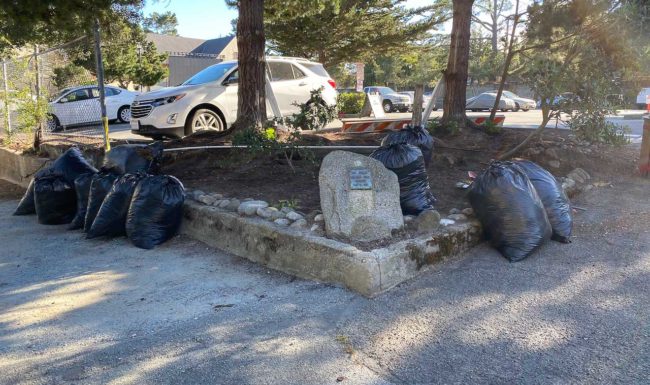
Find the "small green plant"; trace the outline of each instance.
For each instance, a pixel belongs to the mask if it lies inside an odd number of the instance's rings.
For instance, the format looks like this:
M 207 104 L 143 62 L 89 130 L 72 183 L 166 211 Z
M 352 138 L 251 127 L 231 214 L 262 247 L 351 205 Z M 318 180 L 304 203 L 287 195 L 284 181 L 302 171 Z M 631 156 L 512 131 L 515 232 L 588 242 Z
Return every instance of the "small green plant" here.
M 498 135 L 502 133 L 502 127 L 493 121 L 492 120 L 488 120 L 482 125 L 485 131 L 488 135 Z
M 625 129 L 621 129 L 615 124 L 606 120 L 606 115 L 614 113 L 610 109 L 605 108 L 597 103 L 591 103 L 588 101 L 582 103 L 582 108 L 571 111 L 571 116 L 567 123 L 570 129 L 575 132 L 577 138 L 592 143 L 601 143 L 617 145 L 627 144 L 629 141 L 625 135 Z
M 279 200 L 277 204 L 273 205 L 273 207 L 275 207 L 279 209 L 281 209 L 285 207 L 290 208 L 295 210 L 295 209 L 299 207 L 299 200 L 297 199 L 289 199 L 287 200 Z
M 327 104 L 322 97 L 323 86 L 321 88 L 311 91 L 310 99 L 305 103 L 300 104 L 296 103 L 293 104 L 299 108 L 299 112 L 284 118 L 276 119 L 276 122 L 284 125 L 290 128 L 305 130 L 317 130 L 321 129 L 336 118 L 336 106 L 332 106 Z
M 348 92 L 339 94 L 337 100 L 337 107 L 339 112 L 347 114 L 358 114 L 361 112 L 366 98 L 365 93 Z
M 455 135 L 460 132 L 459 128 L 456 122 L 452 121 L 445 124 L 441 123 L 439 119 L 434 119 L 427 122 L 426 128 L 431 135 Z

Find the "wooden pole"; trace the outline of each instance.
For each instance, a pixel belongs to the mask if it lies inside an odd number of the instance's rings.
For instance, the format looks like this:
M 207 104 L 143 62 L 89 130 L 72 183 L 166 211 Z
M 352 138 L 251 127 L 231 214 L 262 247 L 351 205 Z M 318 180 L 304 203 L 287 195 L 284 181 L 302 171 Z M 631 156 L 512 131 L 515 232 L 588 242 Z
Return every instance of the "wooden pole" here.
M 644 118 L 643 134 L 641 148 L 641 154 L 639 164 L 639 169 L 641 176 L 650 176 L 650 114 Z

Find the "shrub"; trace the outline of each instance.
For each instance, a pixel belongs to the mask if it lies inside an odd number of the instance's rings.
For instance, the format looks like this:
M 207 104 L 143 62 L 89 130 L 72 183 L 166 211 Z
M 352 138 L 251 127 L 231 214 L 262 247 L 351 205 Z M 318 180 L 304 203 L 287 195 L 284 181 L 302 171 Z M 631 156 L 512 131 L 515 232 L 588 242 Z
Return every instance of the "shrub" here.
M 625 135 L 625 130 L 606 120 L 606 116 L 615 113 L 606 104 L 598 100 L 591 99 L 580 102 L 576 109 L 570 112 L 570 118 L 568 121 L 568 126 L 575 133 L 577 138 L 593 143 L 601 143 L 619 145 L 625 144 L 629 142 Z
M 356 114 L 360 113 L 363 107 L 365 100 L 366 95 L 363 93 L 349 92 L 347 93 L 342 93 L 338 95 L 337 103 L 338 111 L 342 113 L 349 114 Z
M 456 122 L 452 121 L 444 124 L 441 123 L 439 119 L 432 119 L 427 123 L 426 128 L 430 134 L 434 136 L 439 135 L 437 136 L 444 135 L 455 135 L 460 132 L 459 128 Z

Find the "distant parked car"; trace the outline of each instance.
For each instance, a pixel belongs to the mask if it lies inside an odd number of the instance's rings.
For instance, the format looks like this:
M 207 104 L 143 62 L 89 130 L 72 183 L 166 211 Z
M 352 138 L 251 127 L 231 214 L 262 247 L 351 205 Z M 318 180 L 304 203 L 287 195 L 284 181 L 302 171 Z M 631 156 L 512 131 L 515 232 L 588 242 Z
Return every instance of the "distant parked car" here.
M 413 91 L 400 91 L 402 92 L 397 92 L 401 95 L 405 95 L 409 97 L 411 104 L 412 105 L 414 101 L 414 96 L 415 92 Z M 423 100 L 422 109 L 424 110 L 426 107 L 428 103 L 431 98 L 431 93 L 427 94 L 423 94 Z M 412 111 L 412 106 L 411 109 Z
M 647 101 L 646 97 L 650 95 L 650 88 L 642 88 L 637 96 L 636 101 L 637 107 L 640 109 L 644 109 L 644 111 L 647 107 L 646 101 Z
M 364 90 L 365 93 L 377 93 L 381 95 L 382 99 L 382 104 L 383 110 L 387 113 L 396 111 L 405 112 L 409 109 L 412 105 L 411 99 L 406 95 L 401 95 L 390 88 L 386 87 L 370 86 L 372 87 L 365 87 Z
M 486 92 L 467 100 L 466 105 L 466 109 L 473 111 L 490 110 L 493 108 L 496 97 L 496 93 Z M 504 112 L 508 110 L 515 110 L 516 104 L 513 100 L 506 97 L 502 96 L 499 102 L 499 109 Z
M 531 109 L 536 109 L 536 104 L 535 100 L 521 97 L 513 93 L 514 92 L 504 90 L 502 93 L 502 97 L 509 98 L 515 102 L 515 107 L 514 111 L 519 111 L 520 109 L 526 112 Z M 497 92 L 496 90 L 491 92 L 496 94 Z
M 577 95 L 571 92 L 564 92 L 554 97 L 553 100 L 546 100 L 549 104 L 552 111 L 556 111 L 565 106 L 575 103 L 580 102 L 581 98 Z M 541 109 L 541 101 L 537 101 L 537 107 Z
M 101 122 L 101 112 L 99 100 L 99 90 L 97 86 L 82 86 L 65 88 L 52 98 L 49 104 L 49 115 L 47 123 L 47 128 L 51 131 L 60 131 L 67 127 L 84 125 L 97 123 Z M 137 93 L 113 86 L 105 86 L 105 100 L 107 116 L 109 120 L 117 120 L 123 123 L 129 123 L 131 114 L 131 104 L 137 95 Z
M 221 62 L 205 68 L 177 87 L 170 87 L 139 95 L 132 104 L 131 127 L 133 133 L 154 138 L 171 137 L 183 137 L 199 131 L 226 131 L 237 119 L 239 75 L 238 70 L 238 62 L 234 60 Z M 328 105 L 335 106 L 337 101 L 336 84 L 321 64 L 306 59 L 274 56 L 265 58 L 271 75 L 270 84 L 282 116 L 287 116 L 299 111 L 297 104 L 307 103 L 313 90 L 322 88 L 322 98 Z M 267 99 L 267 114 L 271 115 L 271 109 Z

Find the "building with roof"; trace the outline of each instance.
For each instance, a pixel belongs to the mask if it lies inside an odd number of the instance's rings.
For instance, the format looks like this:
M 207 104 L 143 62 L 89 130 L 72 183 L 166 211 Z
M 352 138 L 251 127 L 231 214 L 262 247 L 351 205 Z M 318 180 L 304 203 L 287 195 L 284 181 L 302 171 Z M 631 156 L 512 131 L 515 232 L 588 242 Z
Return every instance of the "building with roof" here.
M 147 40 L 151 41 L 156 47 L 159 52 L 164 52 L 168 54 L 167 64 L 169 69 L 169 76 L 156 86 L 158 87 L 173 86 L 180 84 L 201 70 L 213 64 L 223 61 L 237 59 L 237 41 L 235 36 L 229 36 L 206 40 L 161 34 L 147 33 Z

